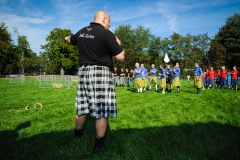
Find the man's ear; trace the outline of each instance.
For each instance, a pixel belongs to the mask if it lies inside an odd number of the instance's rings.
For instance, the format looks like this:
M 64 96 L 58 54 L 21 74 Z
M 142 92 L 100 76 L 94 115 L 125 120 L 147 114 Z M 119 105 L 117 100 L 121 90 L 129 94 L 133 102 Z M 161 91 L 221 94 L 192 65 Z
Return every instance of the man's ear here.
M 106 17 L 103 17 L 103 24 L 107 23 L 106 22 Z

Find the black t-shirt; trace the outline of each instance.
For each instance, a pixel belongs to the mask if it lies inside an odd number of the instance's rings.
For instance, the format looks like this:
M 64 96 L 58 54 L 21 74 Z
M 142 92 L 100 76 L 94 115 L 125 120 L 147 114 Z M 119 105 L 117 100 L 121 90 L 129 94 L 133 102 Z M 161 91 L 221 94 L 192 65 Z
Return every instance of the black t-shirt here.
M 113 70 L 114 77 L 115 76 L 119 76 L 119 72 L 117 70 Z
M 129 76 L 129 72 L 125 72 L 125 77 L 128 77 Z
M 134 76 L 134 75 L 131 71 L 129 74 L 130 79 L 131 78 L 135 77 Z
M 100 24 L 92 22 L 89 26 L 85 27 L 78 31 L 75 35 L 71 36 L 70 41 L 71 44 L 79 46 L 78 47 L 79 61 L 79 65 L 87 64 L 92 65 L 98 65 L 111 67 L 113 66 L 112 57 L 117 55 L 123 51 L 123 50 L 118 43 L 117 44 L 116 38 L 112 32 L 106 29 Z
M 125 72 L 124 71 L 120 71 L 120 75 L 119 73 L 120 77 L 124 77 L 125 76 Z

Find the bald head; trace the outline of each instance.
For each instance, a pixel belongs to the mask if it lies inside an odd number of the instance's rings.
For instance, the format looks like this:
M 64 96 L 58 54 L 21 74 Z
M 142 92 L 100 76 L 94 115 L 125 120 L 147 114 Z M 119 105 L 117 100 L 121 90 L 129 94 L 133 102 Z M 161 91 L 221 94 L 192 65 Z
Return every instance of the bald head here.
M 100 10 L 96 12 L 94 16 L 94 22 L 97 23 L 101 24 L 103 26 L 107 29 L 111 28 L 110 27 L 110 17 L 108 13 L 102 10 Z
M 135 63 L 135 67 L 138 68 L 139 67 L 139 63 Z

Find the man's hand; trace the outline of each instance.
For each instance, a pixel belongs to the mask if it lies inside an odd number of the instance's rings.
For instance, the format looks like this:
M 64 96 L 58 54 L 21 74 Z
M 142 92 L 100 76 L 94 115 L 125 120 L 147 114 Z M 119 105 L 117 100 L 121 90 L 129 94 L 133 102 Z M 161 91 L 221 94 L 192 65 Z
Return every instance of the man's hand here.
M 64 39 L 70 43 L 70 36 L 66 36 L 68 37 L 64 37 L 66 38 Z

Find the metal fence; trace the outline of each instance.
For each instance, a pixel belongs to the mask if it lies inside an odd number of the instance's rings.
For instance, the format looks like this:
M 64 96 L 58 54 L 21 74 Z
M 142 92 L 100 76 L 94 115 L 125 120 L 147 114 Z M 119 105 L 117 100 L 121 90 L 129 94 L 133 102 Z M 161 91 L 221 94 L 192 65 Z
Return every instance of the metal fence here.
M 9 81 L 9 83 L 23 84 L 25 79 L 25 75 L 23 74 L 9 74 L 11 75 L 6 75 L 6 79 L 10 80 Z

